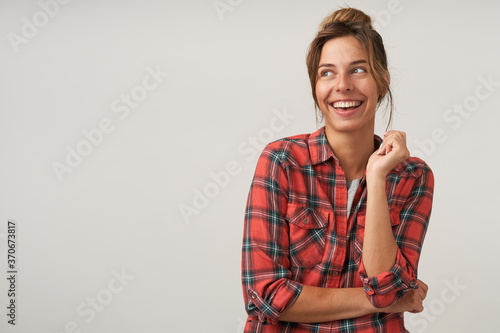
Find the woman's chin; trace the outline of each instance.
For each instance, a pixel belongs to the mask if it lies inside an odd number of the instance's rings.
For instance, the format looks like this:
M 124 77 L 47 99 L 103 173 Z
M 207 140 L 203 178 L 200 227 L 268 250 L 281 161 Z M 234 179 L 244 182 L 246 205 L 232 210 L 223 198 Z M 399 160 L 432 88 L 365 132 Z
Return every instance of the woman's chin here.
M 373 135 L 374 129 L 374 118 L 367 122 L 364 122 L 360 119 L 331 119 L 330 121 L 326 118 L 325 124 L 327 128 L 331 131 L 342 133 L 358 133 L 361 131 L 365 131 L 369 132 Z

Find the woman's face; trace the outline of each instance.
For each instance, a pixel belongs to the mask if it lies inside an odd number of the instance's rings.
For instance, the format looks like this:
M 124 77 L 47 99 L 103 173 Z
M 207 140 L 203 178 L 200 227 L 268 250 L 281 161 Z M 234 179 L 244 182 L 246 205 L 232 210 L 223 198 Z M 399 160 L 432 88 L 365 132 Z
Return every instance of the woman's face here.
M 376 82 L 370 72 L 367 53 L 357 39 L 351 36 L 331 39 L 323 46 L 318 69 L 318 78 L 316 84 L 316 93 L 319 106 L 325 118 L 326 126 L 330 131 L 341 132 L 374 131 L 374 119 L 379 93 Z

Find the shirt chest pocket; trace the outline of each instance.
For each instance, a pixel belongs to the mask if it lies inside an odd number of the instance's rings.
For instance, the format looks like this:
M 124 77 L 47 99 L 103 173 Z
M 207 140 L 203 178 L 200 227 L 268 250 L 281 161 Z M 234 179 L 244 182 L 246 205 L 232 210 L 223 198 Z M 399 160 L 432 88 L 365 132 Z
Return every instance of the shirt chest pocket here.
M 356 263 L 359 263 L 362 252 L 364 236 L 366 215 L 366 211 L 358 213 L 356 217 L 357 221 L 356 224 L 356 228 L 354 244 L 354 259 Z M 393 231 L 397 228 L 400 223 L 400 212 L 401 208 L 397 207 L 389 207 L 389 214 Z
M 328 212 L 303 206 L 304 205 L 289 204 L 287 210 L 286 219 L 289 224 L 290 258 L 292 266 L 306 268 L 311 268 L 320 263 L 324 252 L 326 239 L 326 232 L 328 224 L 329 214 Z

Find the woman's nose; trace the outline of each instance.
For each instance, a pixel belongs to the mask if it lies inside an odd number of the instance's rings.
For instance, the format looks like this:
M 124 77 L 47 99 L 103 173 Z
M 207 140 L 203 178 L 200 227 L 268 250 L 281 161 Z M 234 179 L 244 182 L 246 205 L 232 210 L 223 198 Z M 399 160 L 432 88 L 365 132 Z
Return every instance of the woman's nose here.
M 335 90 L 339 92 L 348 91 L 352 91 L 353 89 L 353 85 L 352 78 L 347 74 L 339 74 L 337 77 L 335 84 Z

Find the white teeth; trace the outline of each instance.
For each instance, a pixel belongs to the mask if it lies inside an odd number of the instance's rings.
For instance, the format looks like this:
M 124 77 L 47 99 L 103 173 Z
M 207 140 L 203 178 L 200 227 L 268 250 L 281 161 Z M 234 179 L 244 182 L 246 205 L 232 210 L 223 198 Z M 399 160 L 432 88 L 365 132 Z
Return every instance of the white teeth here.
M 340 101 L 338 102 L 334 102 L 333 105 L 334 108 L 345 108 L 356 107 L 360 105 L 362 103 L 359 101 Z

